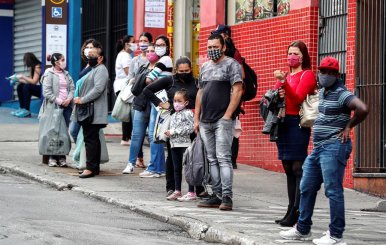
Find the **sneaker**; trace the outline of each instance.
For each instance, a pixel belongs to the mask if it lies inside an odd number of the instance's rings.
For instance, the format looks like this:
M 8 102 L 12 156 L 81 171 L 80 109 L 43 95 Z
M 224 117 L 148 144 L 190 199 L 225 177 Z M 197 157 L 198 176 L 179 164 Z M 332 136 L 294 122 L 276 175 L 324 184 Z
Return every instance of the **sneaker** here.
M 167 197 L 174 193 L 174 190 L 168 190 L 166 196 Z
M 213 194 L 210 198 L 201 202 L 196 206 L 198 207 L 215 208 L 219 208 L 221 204 L 221 200 L 216 196 L 218 195 Z
M 221 204 L 219 207 L 219 209 L 224 211 L 228 211 L 232 210 L 233 204 L 231 197 L 227 196 L 223 196 Z
M 123 140 L 122 139 L 120 144 L 123 146 L 129 146 L 130 145 L 130 141 L 129 140 L 127 141 Z
M 188 192 L 188 193 L 176 199 L 181 202 L 191 201 L 195 201 L 196 199 L 196 194 L 193 192 Z
M 322 233 L 325 235 L 320 238 L 316 239 L 313 239 L 313 243 L 317 245 L 347 245 L 347 243 L 342 239 L 344 238 L 339 238 L 333 237 L 331 236 L 329 231 Z
M 49 159 L 48 166 L 51 167 L 57 167 L 58 165 L 56 160 L 54 159 Z
M 285 231 L 281 231 L 279 234 L 283 239 L 290 240 L 303 240 L 301 241 L 309 240 L 311 236 L 311 232 L 308 232 L 310 233 L 304 235 L 302 234 L 297 230 L 296 226 L 295 226 L 289 230 Z
M 61 167 L 67 167 L 67 164 L 66 159 L 59 159 L 59 161 L 58 165 Z
M 204 191 L 198 194 L 197 195 L 198 198 L 203 199 L 208 199 L 212 196 L 207 193 L 209 192 Z
M 17 116 L 15 115 L 20 112 L 22 109 L 20 108 L 18 109 L 13 111 L 12 110 L 10 114 L 13 116 Z
M 146 169 L 145 171 L 144 171 L 138 175 L 140 176 L 138 177 L 145 178 L 150 178 L 155 177 L 155 175 L 154 177 L 155 173 L 147 171 Z
M 181 197 L 182 195 L 180 191 L 175 191 L 170 195 L 166 198 L 166 199 L 170 201 L 174 201 Z
M 31 115 L 30 111 L 26 110 L 27 109 L 23 109 L 19 111 L 19 112 L 15 114 L 15 116 L 20 118 L 31 117 Z
M 130 163 L 128 163 L 126 167 L 122 172 L 124 174 L 132 174 L 134 170 L 134 168 L 132 164 Z
M 159 173 L 159 175 L 158 173 L 159 177 L 165 177 L 166 175 L 166 173 Z

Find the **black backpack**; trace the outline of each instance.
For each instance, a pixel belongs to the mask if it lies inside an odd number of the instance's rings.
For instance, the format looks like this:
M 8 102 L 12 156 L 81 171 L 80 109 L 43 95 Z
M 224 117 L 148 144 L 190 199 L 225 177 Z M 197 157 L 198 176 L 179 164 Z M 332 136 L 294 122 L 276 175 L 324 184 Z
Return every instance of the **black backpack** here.
M 242 96 L 241 101 L 249 101 L 255 98 L 256 97 L 258 85 L 257 80 L 258 80 L 257 76 L 255 72 L 249 65 L 245 63 L 245 59 L 243 57 L 243 65 L 245 76 L 244 81 L 243 79 L 244 85 L 244 92 Z

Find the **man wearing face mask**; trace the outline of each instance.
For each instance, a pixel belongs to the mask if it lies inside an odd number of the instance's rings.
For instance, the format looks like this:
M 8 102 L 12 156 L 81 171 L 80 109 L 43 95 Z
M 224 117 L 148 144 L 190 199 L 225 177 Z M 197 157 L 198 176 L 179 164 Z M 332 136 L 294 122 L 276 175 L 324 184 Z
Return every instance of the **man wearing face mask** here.
M 339 78 L 339 61 L 332 57 L 326 57 L 321 62 L 319 68 L 319 84 L 322 88 L 320 91 L 319 115 L 314 124 L 312 130 L 314 149 L 306 159 L 303 166 L 303 174 L 300 186 L 300 215 L 296 226 L 289 230 L 280 232 L 280 236 L 289 240 L 302 240 L 310 238 L 311 234 L 312 216 L 318 190 L 320 189 L 322 183 L 324 183 L 325 195 L 329 198 L 330 210 L 330 219 L 329 230 L 319 239 L 314 239 L 313 244 L 346 244 L 343 239 L 343 232 L 345 227 L 345 223 L 343 187 L 343 180 L 345 168 L 352 149 L 352 145 L 350 137 L 351 130 L 365 119 L 368 113 L 367 106 L 358 98 L 348 91 Z M 352 111 L 354 111 L 353 117 L 350 117 Z
M 88 178 L 99 174 L 99 169 L 101 153 L 101 144 L 99 138 L 99 130 L 107 125 L 108 108 L 107 107 L 107 87 L 109 78 L 107 69 L 103 63 L 104 59 L 104 55 L 101 48 L 93 48 L 89 53 L 88 64 L 92 69 L 82 85 L 76 98 L 73 99 L 76 106 L 82 105 L 84 106 L 90 103 L 93 103 L 93 118 L 91 123 L 82 123 L 83 132 L 86 151 L 86 169 L 80 174 L 79 178 Z M 72 119 L 77 120 L 76 113 Z
M 208 56 L 210 60 L 204 63 L 201 69 L 198 84 L 199 89 L 197 94 L 195 108 L 195 133 L 199 131 L 205 146 L 210 167 L 212 182 L 213 195 L 209 199 L 198 204 L 198 207 L 205 207 L 218 208 L 221 210 L 233 210 L 232 197 L 233 171 L 231 158 L 232 154 L 231 148 L 232 144 L 236 116 L 242 93 L 243 82 L 242 81 L 242 69 L 239 63 L 235 60 L 225 55 L 226 48 L 224 40 L 222 36 L 218 34 L 212 34 L 208 40 Z

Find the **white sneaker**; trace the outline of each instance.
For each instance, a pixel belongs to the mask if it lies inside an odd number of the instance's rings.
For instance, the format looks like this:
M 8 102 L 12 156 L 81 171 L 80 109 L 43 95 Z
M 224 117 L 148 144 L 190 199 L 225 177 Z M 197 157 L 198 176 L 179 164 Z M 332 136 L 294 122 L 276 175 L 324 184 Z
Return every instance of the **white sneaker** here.
M 57 167 L 58 165 L 56 159 L 49 159 L 48 166 L 51 167 Z
M 140 176 L 138 177 L 145 178 L 150 178 L 155 177 L 155 173 L 147 171 L 146 169 L 145 171 L 144 171 L 138 175 Z
M 304 235 L 299 232 L 296 227 L 295 225 L 294 227 L 289 230 L 285 231 L 281 231 L 279 234 L 283 239 L 290 240 L 299 240 L 303 241 L 310 240 L 311 234 L 311 232 L 308 232 L 310 233 Z
M 313 239 L 313 243 L 317 245 L 347 245 L 347 243 L 342 239 L 344 238 L 336 238 L 331 236 L 329 231 L 328 231 L 324 233 L 323 234 L 325 235 L 320 238 L 316 239 Z
M 132 164 L 130 163 L 128 163 L 126 167 L 122 172 L 124 174 L 132 174 L 134 172 L 134 168 Z
M 187 193 L 181 197 L 177 198 L 178 201 L 182 202 L 191 201 L 195 201 L 196 199 L 196 194 L 193 192 L 189 192 Z

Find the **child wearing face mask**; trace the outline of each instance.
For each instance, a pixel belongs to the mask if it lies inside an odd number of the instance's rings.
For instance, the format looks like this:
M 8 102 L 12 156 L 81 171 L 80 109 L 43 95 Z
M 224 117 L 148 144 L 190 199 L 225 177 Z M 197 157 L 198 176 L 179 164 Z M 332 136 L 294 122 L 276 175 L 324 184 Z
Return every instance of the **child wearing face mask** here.
M 42 78 L 43 90 L 43 95 L 45 99 L 45 103 L 42 104 L 41 112 L 46 110 L 43 108 L 46 107 L 50 104 L 55 104 L 63 109 L 63 114 L 67 127 L 69 126 L 72 109 L 72 102 L 74 95 L 75 88 L 73 80 L 69 74 L 65 69 L 67 64 L 63 55 L 59 53 L 55 53 L 48 57 L 51 62 L 53 68 L 48 68 L 45 72 Z M 58 156 L 50 156 L 48 163 L 49 167 L 56 167 L 58 166 L 63 167 L 67 166 L 66 160 L 66 156 L 62 155 Z
M 187 147 L 191 144 L 191 140 L 190 136 L 193 131 L 194 127 L 194 119 L 192 110 L 186 108 L 189 102 L 189 97 L 186 89 L 181 89 L 176 92 L 174 96 L 173 106 L 175 111 L 171 116 L 170 129 L 164 133 L 170 138 L 172 159 L 174 167 L 175 190 L 172 194 L 167 197 L 167 200 L 176 200 L 182 197 L 181 191 L 182 173 L 182 165 L 183 155 Z M 189 187 L 189 191 L 188 195 L 195 199 L 196 195 L 194 191 L 194 187 Z

